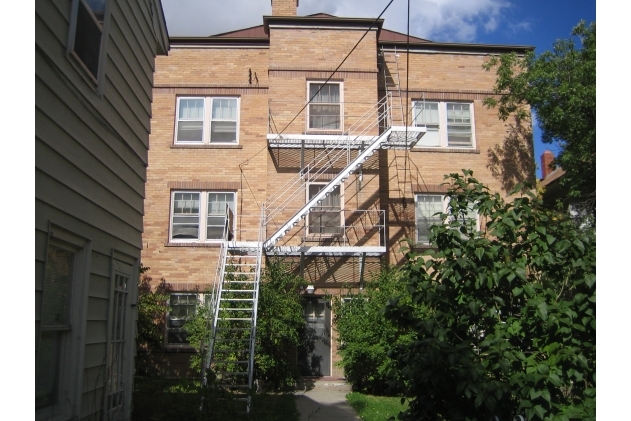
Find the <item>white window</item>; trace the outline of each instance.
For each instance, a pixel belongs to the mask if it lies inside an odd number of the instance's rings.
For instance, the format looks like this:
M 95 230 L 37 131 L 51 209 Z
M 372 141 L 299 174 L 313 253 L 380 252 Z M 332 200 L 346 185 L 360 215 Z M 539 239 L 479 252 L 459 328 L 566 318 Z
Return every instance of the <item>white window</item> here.
M 234 144 L 238 143 L 239 98 L 233 97 L 178 97 L 177 102 L 175 137 L 175 144 Z
M 194 242 L 219 241 L 223 238 L 226 219 L 230 217 L 225 209 L 230 208 L 232 219 L 232 230 L 235 226 L 235 192 L 189 191 L 172 191 L 171 222 L 170 241 L 179 242 Z
M 430 228 L 434 225 L 439 225 L 443 223 L 439 213 L 448 213 L 448 201 L 443 195 L 437 194 L 417 194 L 415 198 L 416 236 L 416 242 L 419 244 L 429 244 L 429 239 L 431 232 Z M 478 218 L 476 210 L 470 209 L 462 222 L 468 224 L 473 223 L 478 230 Z
M 341 200 L 340 187 L 338 184 L 335 189 L 316 204 L 309 213 L 307 230 L 307 234 L 341 235 L 343 231 L 341 213 Z M 308 187 L 308 201 L 312 198 L 325 187 L 328 183 L 310 183 Z
M 308 98 L 310 101 L 308 109 L 308 130 L 328 130 L 335 131 L 342 130 L 342 99 L 341 97 L 343 89 L 341 83 L 331 82 L 326 83 L 308 82 Z
M 99 65 L 102 59 L 101 51 L 104 35 L 104 25 L 106 5 L 106 0 L 75 0 L 73 4 L 71 23 L 69 34 L 68 52 L 73 55 L 88 72 L 95 82 L 99 79 Z
M 413 101 L 414 115 L 414 126 L 427 127 L 427 132 L 417 143 L 416 147 L 440 147 L 463 148 L 473 148 L 475 145 L 473 107 L 472 103 L 460 102 L 447 102 Z
M 209 301 L 210 294 L 186 293 L 170 293 L 169 306 L 170 310 L 166 316 L 166 335 L 165 339 L 167 345 L 189 345 L 188 335 L 184 327 L 185 323 L 196 314 L 197 306 Z

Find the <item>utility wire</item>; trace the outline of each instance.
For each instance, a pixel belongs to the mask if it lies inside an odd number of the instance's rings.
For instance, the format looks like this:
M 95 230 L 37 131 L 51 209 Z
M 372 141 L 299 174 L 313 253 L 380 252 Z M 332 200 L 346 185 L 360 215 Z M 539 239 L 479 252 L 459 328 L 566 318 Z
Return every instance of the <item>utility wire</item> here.
M 307 102 L 303 107 L 283 129 L 280 133 L 277 133 L 276 139 L 278 139 L 285 131 L 300 115 L 317 95 L 341 67 L 358 46 L 361 42 L 372 29 L 393 2 L 395 0 L 390 0 L 386 6 L 376 19 L 372 22 L 370 26 L 342 61 L 326 80 L 324 84 L 322 84 L 318 90 Z M 267 146 L 264 147 L 246 160 L 239 164 L 240 171 L 243 173 L 243 165 L 247 165 L 249 161 L 258 155 L 258 154 L 267 149 Z M 254 194 L 253 190 L 251 194 Z

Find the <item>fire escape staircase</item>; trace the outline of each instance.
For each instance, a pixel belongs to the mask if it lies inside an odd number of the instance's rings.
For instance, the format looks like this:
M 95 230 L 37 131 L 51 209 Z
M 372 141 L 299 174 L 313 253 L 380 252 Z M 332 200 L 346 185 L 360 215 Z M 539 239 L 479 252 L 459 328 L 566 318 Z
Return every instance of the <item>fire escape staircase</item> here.
M 314 208 L 358 169 L 379 149 L 403 149 L 413 147 L 427 129 L 420 127 L 403 127 L 403 110 L 398 82 L 398 62 L 395 68 L 398 93 L 398 101 L 387 85 L 386 95 L 338 140 L 317 144 L 323 150 L 291 180 L 262 205 L 257 242 L 236 242 L 232 229 L 234 225 L 232 212 L 227 206 L 223 238 L 221 244 L 214 286 L 209 309 L 212 316 L 207 351 L 204 361 L 204 372 L 212 368 L 215 375 L 216 385 L 233 392 L 234 398 L 245 403 L 245 411 L 249 413 L 251 409 L 251 398 L 254 376 L 254 353 L 256 341 L 256 325 L 259 288 L 263 266 L 263 254 L 273 251 L 276 244 Z M 336 162 L 346 157 L 346 166 L 303 206 L 288 219 L 283 222 L 271 235 L 266 237 L 266 229 L 270 226 L 277 226 L 274 219 L 281 219 L 286 205 L 305 192 L 304 186 L 331 170 Z M 369 135 L 377 130 L 380 135 Z M 351 150 L 357 151 L 352 159 Z M 274 141 L 282 141 L 279 135 Z

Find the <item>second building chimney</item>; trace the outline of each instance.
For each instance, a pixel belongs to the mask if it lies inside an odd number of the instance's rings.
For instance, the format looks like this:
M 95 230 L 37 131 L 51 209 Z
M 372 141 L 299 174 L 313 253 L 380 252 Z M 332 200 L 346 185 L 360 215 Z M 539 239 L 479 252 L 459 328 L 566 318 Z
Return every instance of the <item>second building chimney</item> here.
M 297 16 L 297 9 L 299 0 L 271 0 L 272 8 L 272 16 Z
M 541 156 L 541 169 L 542 179 L 544 179 L 553 171 L 552 164 L 554 157 L 553 153 L 549 150 L 545 150 L 543 154 Z

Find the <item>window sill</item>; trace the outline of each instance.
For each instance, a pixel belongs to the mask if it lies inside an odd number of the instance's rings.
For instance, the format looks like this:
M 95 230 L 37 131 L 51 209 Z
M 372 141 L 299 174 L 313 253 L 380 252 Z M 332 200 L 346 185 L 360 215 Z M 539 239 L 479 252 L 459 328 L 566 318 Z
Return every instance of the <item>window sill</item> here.
M 172 144 L 170 149 L 242 149 L 244 146 L 237 144 Z
M 165 242 L 165 247 L 186 247 L 209 248 L 220 248 L 221 244 L 222 243 L 212 243 L 192 242 Z
M 420 152 L 443 153 L 453 153 L 474 154 L 480 154 L 480 149 L 465 148 L 441 147 L 415 147 L 409 150 L 412 152 Z
M 192 353 L 196 352 L 195 348 L 187 344 L 182 344 L 178 345 L 172 344 L 168 344 L 163 347 L 164 352 L 177 353 Z

